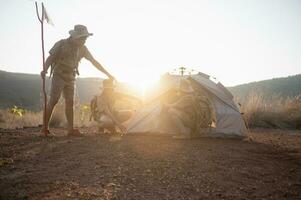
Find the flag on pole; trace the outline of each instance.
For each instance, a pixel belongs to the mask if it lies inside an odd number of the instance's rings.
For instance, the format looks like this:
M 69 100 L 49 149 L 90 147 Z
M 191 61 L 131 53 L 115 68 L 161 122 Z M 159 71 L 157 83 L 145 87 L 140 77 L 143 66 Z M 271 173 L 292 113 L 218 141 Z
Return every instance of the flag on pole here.
M 46 9 L 44 5 L 42 7 L 44 13 L 42 21 L 43 20 L 44 21 L 45 19 L 47 23 L 53 26 L 54 26 L 54 25 Z

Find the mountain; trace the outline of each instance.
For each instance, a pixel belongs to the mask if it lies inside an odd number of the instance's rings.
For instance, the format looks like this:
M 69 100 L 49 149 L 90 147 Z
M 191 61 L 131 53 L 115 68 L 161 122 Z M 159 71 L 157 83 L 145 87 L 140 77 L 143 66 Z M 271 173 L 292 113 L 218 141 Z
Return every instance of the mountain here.
M 39 110 L 42 108 L 41 83 L 41 79 L 39 75 L 6 72 L 0 70 L 0 108 L 10 108 L 15 105 L 26 109 L 35 110 Z M 301 95 L 301 74 L 282 78 L 278 78 L 244 84 L 228 88 L 233 93 L 235 97 L 241 100 L 247 98 L 249 94 L 254 93 L 259 94 L 267 98 L 277 95 L 283 97 Z M 100 88 L 102 79 L 98 78 L 77 78 L 76 83 L 76 99 L 83 103 L 87 103 L 96 95 L 100 93 Z M 119 84 L 117 89 L 124 92 L 130 93 L 133 95 L 137 95 L 126 83 Z M 47 92 L 49 95 L 50 86 L 51 82 L 49 78 L 46 78 Z
M 236 98 L 240 99 L 244 99 L 246 98 L 253 93 L 261 95 L 264 98 L 268 100 L 268 99 L 276 96 L 283 97 L 288 97 L 301 96 L 301 74 L 297 74 L 299 75 L 290 76 L 282 78 L 277 78 L 255 82 L 239 85 L 232 87 L 228 88 Z
M 0 69 L 0 108 L 9 108 L 15 105 L 24 108 L 32 110 L 37 110 L 41 109 L 43 100 L 41 93 L 41 87 L 42 85 L 40 76 L 38 75 L 19 73 L 14 73 L 2 71 Z M 80 97 L 80 102 L 89 102 L 93 97 L 95 95 L 99 93 L 102 79 L 98 78 L 78 78 L 76 81 L 76 97 Z M 47 94 L 49 94 L 51 82 L 52 79 L 46 78 Z

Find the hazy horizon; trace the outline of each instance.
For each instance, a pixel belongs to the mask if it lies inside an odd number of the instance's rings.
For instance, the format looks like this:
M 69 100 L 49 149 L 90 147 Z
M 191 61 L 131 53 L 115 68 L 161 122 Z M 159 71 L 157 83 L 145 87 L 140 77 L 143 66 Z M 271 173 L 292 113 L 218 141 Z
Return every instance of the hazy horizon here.
M 269 80 L 283 78 L 288 78 L 286 77 L 301 75 L 301 73 L 297 74 L 294 74 L 286 76 L 278 77 L 274 77 L 270 79 L 266 79 L 254 81 L 242 83 L 235 85 L 225 85 L 223 86 L 229 87 L 233 87 L 237 86 L 251 83 L 256 82 L 264 81 Z M 0 68 L 0 71 L 4 71 L 10 73 L 17 73 L 29 75 L 35 75 L 40 76 L 40 74 L 21 72 L 16 72 L 1 70 Z M 102 79 L 106 77 L 86 76 L 77 76 L 77 78 L 85 79 L 85 78 L 89 79 L 87 78 L 98 78 Z M 123 83 L 127 83 L 131 84 L 130 82 L 124 81 L 120 81 Z M 221 81 L 219 80 L 217 79 L 217 81 Z M 223 82 L 220 83 L 224 84 Z M 164 75 L 163 73 L 162 75 Z M 209 73 L 208 75 L 210 75 Z
M 110 1 L 74 0 L 71 7 L 69 0 L 53 1 L 45 0 L 44 3 L 53 21 L 55 26 L 50 26 L 45 23 L 45 50 L 46 54 L 57 40 L 68 37 L 68 31 L 72 29 L 75 24 L 85 24 L 94 35 L 87 40 L 87 46 L 97 60 L 121 82 L 129 82 L 136 85 L 145 84 L 150 84 L 156 80 L 164 73 L 182 66 L 197 70 L 215 77 L 226 86 L 232 86 L 251 82 L 284 77 L 301 73 L 301 39 L 300 14 L 301 2 L 296 0 L 250 0 L 240 1 L 234 0 L 170 1 L 166 0 L 156 1 L 144 0 L 146 1 L 130 0 L 126 2 L 114 0 Z M 1 47 L 0 52 L 0 66 L 2 71 L 37 74 L 41 71 L 41 57 L 40 26 L 35 13 L 34 1 L 24 0 L 14 0 L 8 1 L 0 0 L 0 24 L 3 29 L 0 34 Z M 88 77 L 106 77 L 95 69 L 86 61 L 82 61 L 80 65 L 81 78 Z

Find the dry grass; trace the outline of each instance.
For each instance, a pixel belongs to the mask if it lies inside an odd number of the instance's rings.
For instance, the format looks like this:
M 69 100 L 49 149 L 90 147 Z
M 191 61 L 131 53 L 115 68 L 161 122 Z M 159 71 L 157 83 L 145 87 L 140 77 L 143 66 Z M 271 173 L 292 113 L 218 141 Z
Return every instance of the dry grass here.
M 245 119 L 248 124 L 250 128 L 258 127 L 271 128 L 294 129 L 301 129 L 301 100 L 296 97 L 290 97 L 284 98 L 278 95 L 273 96 L 268 99 L 266 99 L 261 95 L 255 93 L 251 93 L 246 99 L 244 103 L 243 101 L 241 109 L 244 114 Z
M 42 123 L 42 113 L 40 112 L 25 111 L 25 113 L 21 115 L 11 112 L 11 109 L 7 109 L 5 110 L 0 110 L 0 128 L 9 129 L 37 126 Z
M 13 109 L 6 109 L 4 110 L 0 110 L 0 128 L 7 129 L 11 129 L 27 127 L 36 127 L 42 124 L 43 120 L 43 111 L 38 112 L 34 112 L 26 110 L 22 115 L 20 115 L 11 111 Z M 90 107 L 85 104 L 75 105 L 74 116 L 74 126 L 79 127 L 84 127 L 89 126 L 90 122 Z M 66 127 L 65 107 L 63 103 L 59 103 L 55 108 L 50 122 L 50 127 Z
M 88 104 L 76 104 L 74 108 L 74 126 L 77 127 L 85 127 L 89 126 L 90 122 L 90 108 Z M 64 103 L 61 102 L 56 105 L 56 106 L 51 119 L 50 122 L 50 127 L 65 127 L 67 126 L 67 122 L 65 114 L 65 107 Z
M 265 128 L 297 129 L 301 129 L 301 100 L 296 97 L 292 97 L 284 98 L 276 95 L 266 100 L 263 96 L 256 93 L 251 93 L 242 103 L 241 111 L 244 113 L 244 117 L 250 128 L 260 127 Z M 4 110 L 0 110 L 0 128 L 10 129 L 14 128 L 31 127 L 42 124 L 42 112 L 37 112 L 27 111 L 21 116 L 16 113 L 11 112 L 12 109 L 8 109 Z M 76 103 L 74 113 L 74 125 L 77 127 L 86 127 L 90 125 L 90 108 L 88 104 L 82 104 Z M 66 125 L 65 109 L 64 102 L 60 100 L 54 111 L 50 124 L 51 127 L 65 127 Z M 120 107 L 124 108 L 124 105 Z

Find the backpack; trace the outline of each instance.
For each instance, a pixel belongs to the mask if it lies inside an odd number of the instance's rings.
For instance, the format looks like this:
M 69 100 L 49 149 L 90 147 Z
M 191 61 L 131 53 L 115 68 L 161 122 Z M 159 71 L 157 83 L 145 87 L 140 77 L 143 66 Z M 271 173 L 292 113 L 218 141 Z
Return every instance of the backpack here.
M 64 54 L 63 56 L 64 50 L 63 52 L 64 48 L 67 48 L 68 43 L 68 39 L 63 39 L 59 41 L 59 45 L 58 49 L 56 53 L 57 55 L 55 61 L 51 64 L 50 77 L 51 77 L 53 73 L 55 68 L 58 66 L 59 62 L 61 62 L 64 58 Z M 75 64 L 74 72 L 72 73 L 76 73 L 74 75 L 76 74 L 79 75 L 79 69 L 78 71 L 79 61 L 79 52 L 80 48 L 77 48 L 76 51 L 74 60 L 75 59 L 78 61 Z

